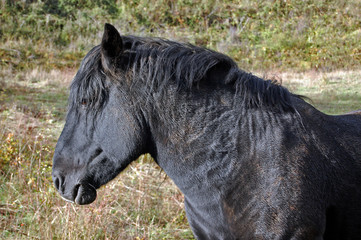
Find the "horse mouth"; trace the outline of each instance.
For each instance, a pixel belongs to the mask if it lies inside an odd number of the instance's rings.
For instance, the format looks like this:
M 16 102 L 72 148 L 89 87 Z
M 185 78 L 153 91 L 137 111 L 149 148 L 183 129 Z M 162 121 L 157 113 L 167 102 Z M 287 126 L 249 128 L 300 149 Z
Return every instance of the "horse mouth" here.
M 92 185 L 88 183 L 86 184 L 79 184 L 74 187 L 73 196 L 74 202 L 79 205 L 84 205 L 92 203 L 96 198 L 97 195 L 96 188 Z

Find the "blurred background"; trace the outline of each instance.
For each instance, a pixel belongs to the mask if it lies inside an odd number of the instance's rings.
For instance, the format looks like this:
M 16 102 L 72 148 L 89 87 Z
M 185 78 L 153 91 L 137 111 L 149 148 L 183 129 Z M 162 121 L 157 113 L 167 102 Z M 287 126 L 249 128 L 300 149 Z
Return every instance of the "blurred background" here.
M 180 192 L 153 161 L 149 155 L 142 156 L 116 179 L 98 191 L 98 199 L 89 206 L 76 206 L 62 200 L 55 191 L 51 179 L 51 164 L 54 147 L 64 123 L 69 85 L 83 57 L 94 46 L 100 43 L 104 24 L 108 22 L 116 26 L 121 34 L 160 37 L 190 43 L 215 50 L 231 56 L 238 64 L 240 68 L 265 78 L 276 80 L 296 93 L 308 96 L 317 108 L 328 114 L 338 114 L 361 108 L 361 2 L 357 0 L 273 0 L 266 1 L 166 0 L 137 0 L 133 1 L 97 0 L 0 0 L 0 229 L 0 239 L 193 239 L 183 208 L 183 198 Z

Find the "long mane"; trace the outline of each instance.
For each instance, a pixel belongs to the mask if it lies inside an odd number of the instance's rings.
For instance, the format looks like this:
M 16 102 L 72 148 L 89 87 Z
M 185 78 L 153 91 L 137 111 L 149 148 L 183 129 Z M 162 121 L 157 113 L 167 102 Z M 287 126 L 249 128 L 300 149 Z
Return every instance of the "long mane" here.
M 285 88 L 270 80 L 265 80 L 239 69 L 237 65 L 232 59 L 225 55 L 211 50 L 185 43 L 181 43 L 163 39 L 155 38 L 144 38 L 132 36 L 123 36 L 123 52 L 118 64 L 122 73 L 128 72 L 127 77 L 131 77 L 134 82 L 141 81 L 149 86 L 149 91 L 161 91 L 166 88 L 170 84 L 175 84 L 179 88 L 191 90 L 195 85 L 206 85 L 210 77 L 217 78 L 217 76 L 212 76 L 211 71 L 216 69 L 216 75 L 219 74 L 217 81 L 219 85 L 227 85 L 233 87 L 237 98 L 244 107 L 250 108 L 267 106 L 282 111 L 290 111 L 294 110 L 291 100 L 291 96 L 295 96 Z M 101 107 L 106 98 L 107 93 L 105 81 L 105 74 L 101 64 L 101 60 L 100 47 L 98 46 L 92 49 L 84 59 L 71 87 L 71 102 L 76 105 L 80 104 L 84 101 L 88 101 L 89 105 L 94 109 Z
M 133 43 L 129 51 L 135 53 L 135 56 L 130 67 L 133 71 L 133 79 L 141 78 L 152 88 L 160 90 L 170 84 L 170 81 L 176 82 L 178 88 L 183 88 L 190 89 L 196 85 L 199 86 L 201 82 L 205 86 L 210 77 L 215 77 L 207 74 L 216 68 L 219 76 L 218 83 L 220 84 L 233 86 L 238 97 L 246 108 L 268 106 L 283 111 L 294 110 L 291 101 L 291 96 L 295 96 L 286 89 L 275 82 L 271 80 L 265 80 L 239 69 L 236 63 L 229 57 L 223 54 L 204 48 L 199 47 L 189 44 L 154 38 L 143 38 L 128 36 L 125 42 L 129 41 Z M 224 74 L 219 74 L 221 70 Z

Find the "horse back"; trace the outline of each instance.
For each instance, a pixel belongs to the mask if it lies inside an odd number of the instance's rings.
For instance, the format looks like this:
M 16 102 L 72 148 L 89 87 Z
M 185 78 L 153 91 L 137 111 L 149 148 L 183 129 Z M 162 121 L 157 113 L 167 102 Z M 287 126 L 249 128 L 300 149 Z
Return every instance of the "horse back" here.
M 340 140 L 339 141 L 343 140 L 342 142 L 346 145 L 350 145 L 355 147 L 355 151 L 359 153 L 359 160 L 361 163 L 361 110 L 357 110 L 343 115 L 328 116 L 330 124 L 335 127 L 335 138 Z
M 311 105 L 299 99 L 294 102 L 298 112 L 300 113 L 302 120 L 306 127 L 306 131 L 317 138 L 319 143 L 325 148 L 333 148 L 337 146 L 354 156 L 355 160 L 361 162 L 361 109 L 341 115 L 328 115 L 319 111 Z

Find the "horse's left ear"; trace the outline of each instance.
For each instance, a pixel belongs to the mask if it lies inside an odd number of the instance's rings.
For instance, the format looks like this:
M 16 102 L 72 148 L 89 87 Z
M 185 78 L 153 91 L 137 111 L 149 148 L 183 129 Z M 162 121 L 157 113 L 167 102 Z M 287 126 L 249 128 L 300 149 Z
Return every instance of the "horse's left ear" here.
M 101 44 L 102 64 L 107 69 L 112 69 L 118 56 L 121 54 L 123 47 L 122 39 L 119 33 L 115 27 L 110 24 L 106 23 L 104 27 L 104 31 Z

